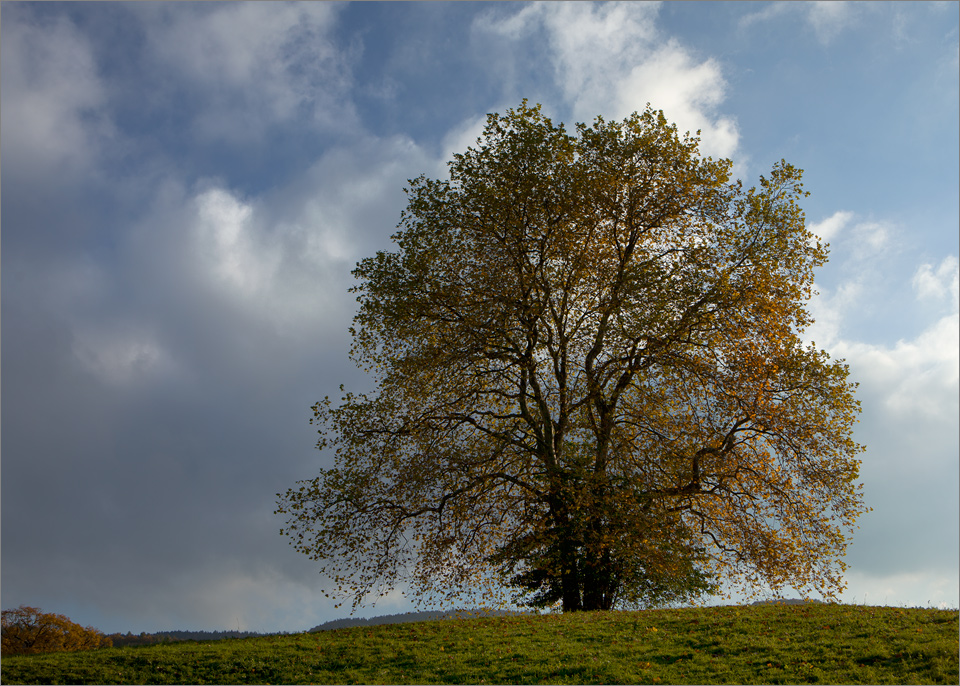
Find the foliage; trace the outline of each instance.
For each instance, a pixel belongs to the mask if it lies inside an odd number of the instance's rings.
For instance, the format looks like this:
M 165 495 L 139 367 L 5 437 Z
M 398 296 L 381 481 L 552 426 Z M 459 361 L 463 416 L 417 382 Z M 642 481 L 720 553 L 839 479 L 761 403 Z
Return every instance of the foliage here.
M 313 407 L 323 446 L 336 447 L 336 467 L 277 496 L 292 545 L 315 560 L 355 606 L 406 582 L 417 596 L 451 600 L 481 590 L 499 597 L 510 584 L 532 605 L 557 602 L 566 610 L 602 609 L 706 592 L 720 575 L 746 586 L 792 587 L 833 597 L 841 588 L 847 535 L 864 508 L 858 478 L 860 446 L 850 436 L 859 408 L 844 364 L 798 338 L 808 324 L 814 269 L 826 261 L 827 247 L 807 230 L 798 201 L 803 195 L 800 170 L 783 161 L 754 189 L 729 180 L 731 161 L 701 157 L 696 137 L 681 138 L 660 112 L 649 109 L 620 122 L 577 124 L 574 136 L 525 102 L 519 109 L 491 115 L 477 146 L 453 157 L 449 180 L 412 179 L 394 250 L 381 252 L 359 263 L 352 359 L 377 381 L 375 394 L 345 393 L 338 405 L 327 398 Z
M 717 607 L 631 612 L 602 612 L 451 620 L 352 628 L 325 632 L 198 643 L 186 642 L 81 653 L 23 656 L 2 660 L 2 683 L 370 683 L 546 683 L 673 683 L 677 684 L 822 683 L 960 683 L 957 611 L 828 605 Z
M 13 655 L 91 650 L 112 646 L 111 640 L 93 627 L 83 627 L 58 614 L 43 613 L 40 609 L 21 605 L 18 609 L 2 610 L 2 655 L 5 657 Z

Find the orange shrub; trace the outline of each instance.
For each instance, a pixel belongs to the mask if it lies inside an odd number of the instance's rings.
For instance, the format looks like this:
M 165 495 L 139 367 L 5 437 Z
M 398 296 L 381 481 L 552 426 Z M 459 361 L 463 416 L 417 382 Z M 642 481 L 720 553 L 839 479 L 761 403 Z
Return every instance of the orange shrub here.
M 39 608 L 21 606 L 15 610 L 2 610 L 2 645 L 0 651 L 3 656 L 25 654 L 87 650 L 112 646 L 112 641 L 93 627 L 83 627 L 73 622 L 63 615 L 42 612 Z

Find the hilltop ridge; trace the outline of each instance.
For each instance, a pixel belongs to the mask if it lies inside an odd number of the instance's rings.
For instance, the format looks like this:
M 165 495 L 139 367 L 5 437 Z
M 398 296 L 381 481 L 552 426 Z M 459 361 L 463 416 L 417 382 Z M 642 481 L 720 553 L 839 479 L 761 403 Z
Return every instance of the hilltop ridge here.
M 369 626 L 408 623 L 468 617 L 490 617 L 513 616 L 531 613 L 527 612 L 482 608 L 469 609 L 410 612 L 365 618 L 344 618 L 325 622 L 310 629 L 309 632 L 317 632 L 359 626 Z

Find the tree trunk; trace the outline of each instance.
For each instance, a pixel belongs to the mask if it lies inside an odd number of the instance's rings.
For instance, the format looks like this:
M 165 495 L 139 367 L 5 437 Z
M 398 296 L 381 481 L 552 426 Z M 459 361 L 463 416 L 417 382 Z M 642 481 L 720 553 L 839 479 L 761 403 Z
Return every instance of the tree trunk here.
M 583 580 L 583 609 L 587 611 L 604 610 L 611 609 L 614 597 L 615 583 L 609 549 L 605 549 L 599 554 L 588 554 L 584 565 Z
M 561 576 L 562 596 L 562 609 L 564 613 L 579 611 L 583 609 L 581 598 L 581 582 L 578 557 L 576 546 L 569 536 L 565 536 L 560 545 L 562 570 Z

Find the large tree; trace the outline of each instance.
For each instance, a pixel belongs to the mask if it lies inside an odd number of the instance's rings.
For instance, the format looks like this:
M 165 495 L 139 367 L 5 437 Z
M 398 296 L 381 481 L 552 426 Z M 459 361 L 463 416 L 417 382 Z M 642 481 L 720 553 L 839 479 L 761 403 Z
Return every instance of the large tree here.
M 376 380 L 376 392 L 323 400 L 314 407 L 322 447 L 336 447 L 336 467 L 277 496 L 292 545 L 316 560 L 354 604 L 405 583 L 416 593 L 447 598 L 512 585 L 533 604 L 560 603 L 565 611 L 603 609 L 656 597 L 693 595 L 720 576 L 749 587 L 764 583 L 832 596 L 842 589 L 846 538 L 863 510 L 857 445 L 850 437 L 859 410 L 845 365 L 798 338 L 812 320 L 805 306 L 812 294 L 814 269 L 826 261 L 827 247 L 804 226 L 801 171 L 783 161 L 749 191 L 730 179 L 731 162 L 701 156 L 697 137 L 680 137 L 660 112 L 648 109 L 621 122 L 595 121 L 571 134 L 525 102 L 518 109 L 490 116 L 477 146 L 453 157 L 448 180 L 412 179 L 393 249 L 359 262 L 352 358 Z

